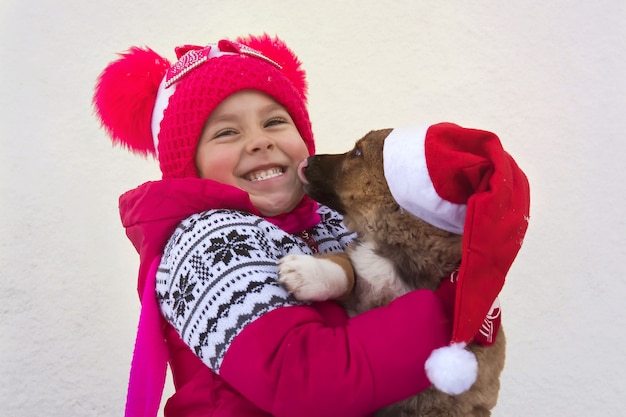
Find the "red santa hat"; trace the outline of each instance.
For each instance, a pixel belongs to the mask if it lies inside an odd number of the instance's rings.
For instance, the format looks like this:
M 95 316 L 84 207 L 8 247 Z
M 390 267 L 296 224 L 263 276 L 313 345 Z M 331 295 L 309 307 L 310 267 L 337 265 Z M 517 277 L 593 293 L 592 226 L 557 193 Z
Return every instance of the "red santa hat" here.
M 185 45 L 175 49 L 178 61 L 173 64 L 149 48 L 132 47 L 117 60 L 107 65 L 98 78 L 93 100 L 96 114 L 114 143 L 122 145 L 135 153 L 158 157 L 163 178 L 198 176 L 195 164 L 195 151 L 205 123 L 212 111 L 227 97 L 241 90 L 254 89 L 269 95 L 288 111 L 311 154 L 315 151 L 313 136 L 306 104 L 307 83 L 305 73 L 295 53 L 279 38 L 263 35 L 238 38 L 234 41 L 224 40 L 204 46 Z
M 441 123 L 422 128 L 396 128 L 387 136 L 384 146 L 384 164 L 385 176 L 394 199 L 407 212 L 437 227 L 462 236 L 462 258 L 457 277 L 451 344 L 433 352 L 426 364 L 427 375 L 437 388 L 450 394 L 458 394 L 470 388 L 476 378 L 477 364 L 474 355 L 464 348 L 477 334 L 504 284 L 506 275 L 520 249 L 528 225 L 530 196 L 527 178 L 510 155 L 503 148 L 497 136 L 491 132 L 465 128 L 449 123 Z

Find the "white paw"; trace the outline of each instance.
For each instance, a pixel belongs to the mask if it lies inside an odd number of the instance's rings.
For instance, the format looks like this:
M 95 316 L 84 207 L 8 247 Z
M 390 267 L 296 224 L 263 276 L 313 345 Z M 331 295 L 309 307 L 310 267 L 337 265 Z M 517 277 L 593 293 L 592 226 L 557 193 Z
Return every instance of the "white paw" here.
M 340 266 L 329 260 L 319 258 L 309 255 L 288 255 L 279 260 L 279 282 L 291 293 L 298 299 L 304 301 L 323 301 L 340 297 L 348 290 L 348 281 L 344 271 Z

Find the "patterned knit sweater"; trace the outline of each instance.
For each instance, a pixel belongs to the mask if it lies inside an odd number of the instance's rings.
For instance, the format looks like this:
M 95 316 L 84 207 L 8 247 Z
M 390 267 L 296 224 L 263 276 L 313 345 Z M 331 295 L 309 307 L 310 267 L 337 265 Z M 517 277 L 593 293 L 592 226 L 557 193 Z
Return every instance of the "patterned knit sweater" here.
M 317 244 L 312 249 L 303 238 L 288 233 L 263 218 L 243 212 L 230 210 L 211 210 L 190 216 L 180 224 L 166 246 L 157 274 L 157 294 L 163 315 L 176 329 L 186 343 L 205 364 L 218 373 L 223 359 L 232 341 L 249 323 L 278 308 L 303 304 L 297 300 L 278 284 L 278 260 L 288 254 L 313 254 L 316 250 L 322 253 L 333 252 L 343 252 L 353 236 L 343 225 L 340 215 L 324 206 L 318 209 L 322 221 L 308 231 Z
M 155 416 L 164 382 L 165 361 L 169 362 L 176 390 L 165 406 L 165 417 L 211 416 L 216 417 L 368 416 L 379 409 L 413 395 L 430 386 L 424 370 L 424 363 L 433 349 L 448 344 L 450 326 L 439 300 L 432 291 L 413 291 L 385 306 L 349 319 L 343 307 L 331 301 L 311 304 L 298 302 L 277 283 L 277 260 L 288 253 L 336 252 L 343 249 L 353 237 L 344 229 L 339 214 L 305 199 L 294 212 L 275 218 L 262 218 L 243 192 L 206 180 L 189 178 L 163 180 L 144 184 L 120 197 L 120 211 L 127 234 L 140 255 L 138 288 L 142 301 L 142 314 L 133 362 L 126 415 Z M 306 229 L 315 242 L 300 235 Z

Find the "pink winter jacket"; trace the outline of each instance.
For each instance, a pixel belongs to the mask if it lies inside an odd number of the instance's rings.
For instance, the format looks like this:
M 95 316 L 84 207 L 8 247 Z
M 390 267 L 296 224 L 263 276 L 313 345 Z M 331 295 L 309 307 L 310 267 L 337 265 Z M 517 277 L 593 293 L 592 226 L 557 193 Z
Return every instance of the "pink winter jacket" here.
M 126 411 L 127 416 L 156 416 L 161 398 L 167 361 L 171 367 L 176 393 L 166 402 L 165 417 L 211 416 L 215 417 L 264 416 L 308 417 L 321 416 L 361 417 L 371 415 L 378 409 L 420 392 L 430 386 L 424 370 L 424 363 L 432 350 L 448 344 L 450 325 L 439 300 L 432 291 L 414 291 L 383 307 L 352 318 L 336 303 L 328 302 L 278 308 L 255 320 L 236 336 L 225 355 L 218 375 L 205 365 L 180 338 L 175 329 L 160 316 L 155 295 L 155 272 L 165 245 L 179 223 L 193 214 L 216 208 L 230 208 L 258 214 L 245 192 L 207 180 L 188 178 L 149 182 L 120 196 L 120 214 L 128 236 L 140 255 L 138 286 L 142 309 L 130 380 Z M 314 213 L 316 204 L 306 199 L 294 214 L 268 220 L 293 233 L 309 228 L 320 220 Z

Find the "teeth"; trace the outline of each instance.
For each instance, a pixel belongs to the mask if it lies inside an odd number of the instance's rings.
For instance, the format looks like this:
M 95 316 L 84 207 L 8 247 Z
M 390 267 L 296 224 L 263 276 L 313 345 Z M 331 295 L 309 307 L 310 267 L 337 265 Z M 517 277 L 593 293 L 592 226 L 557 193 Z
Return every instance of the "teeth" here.
M 276 167 L 271 169 L 263 171 L 258 171 L 250 174 L 246 177 L 250 181 L 259 181 L 264 180 L 278 176 L 283 174 L 283 168 Z

